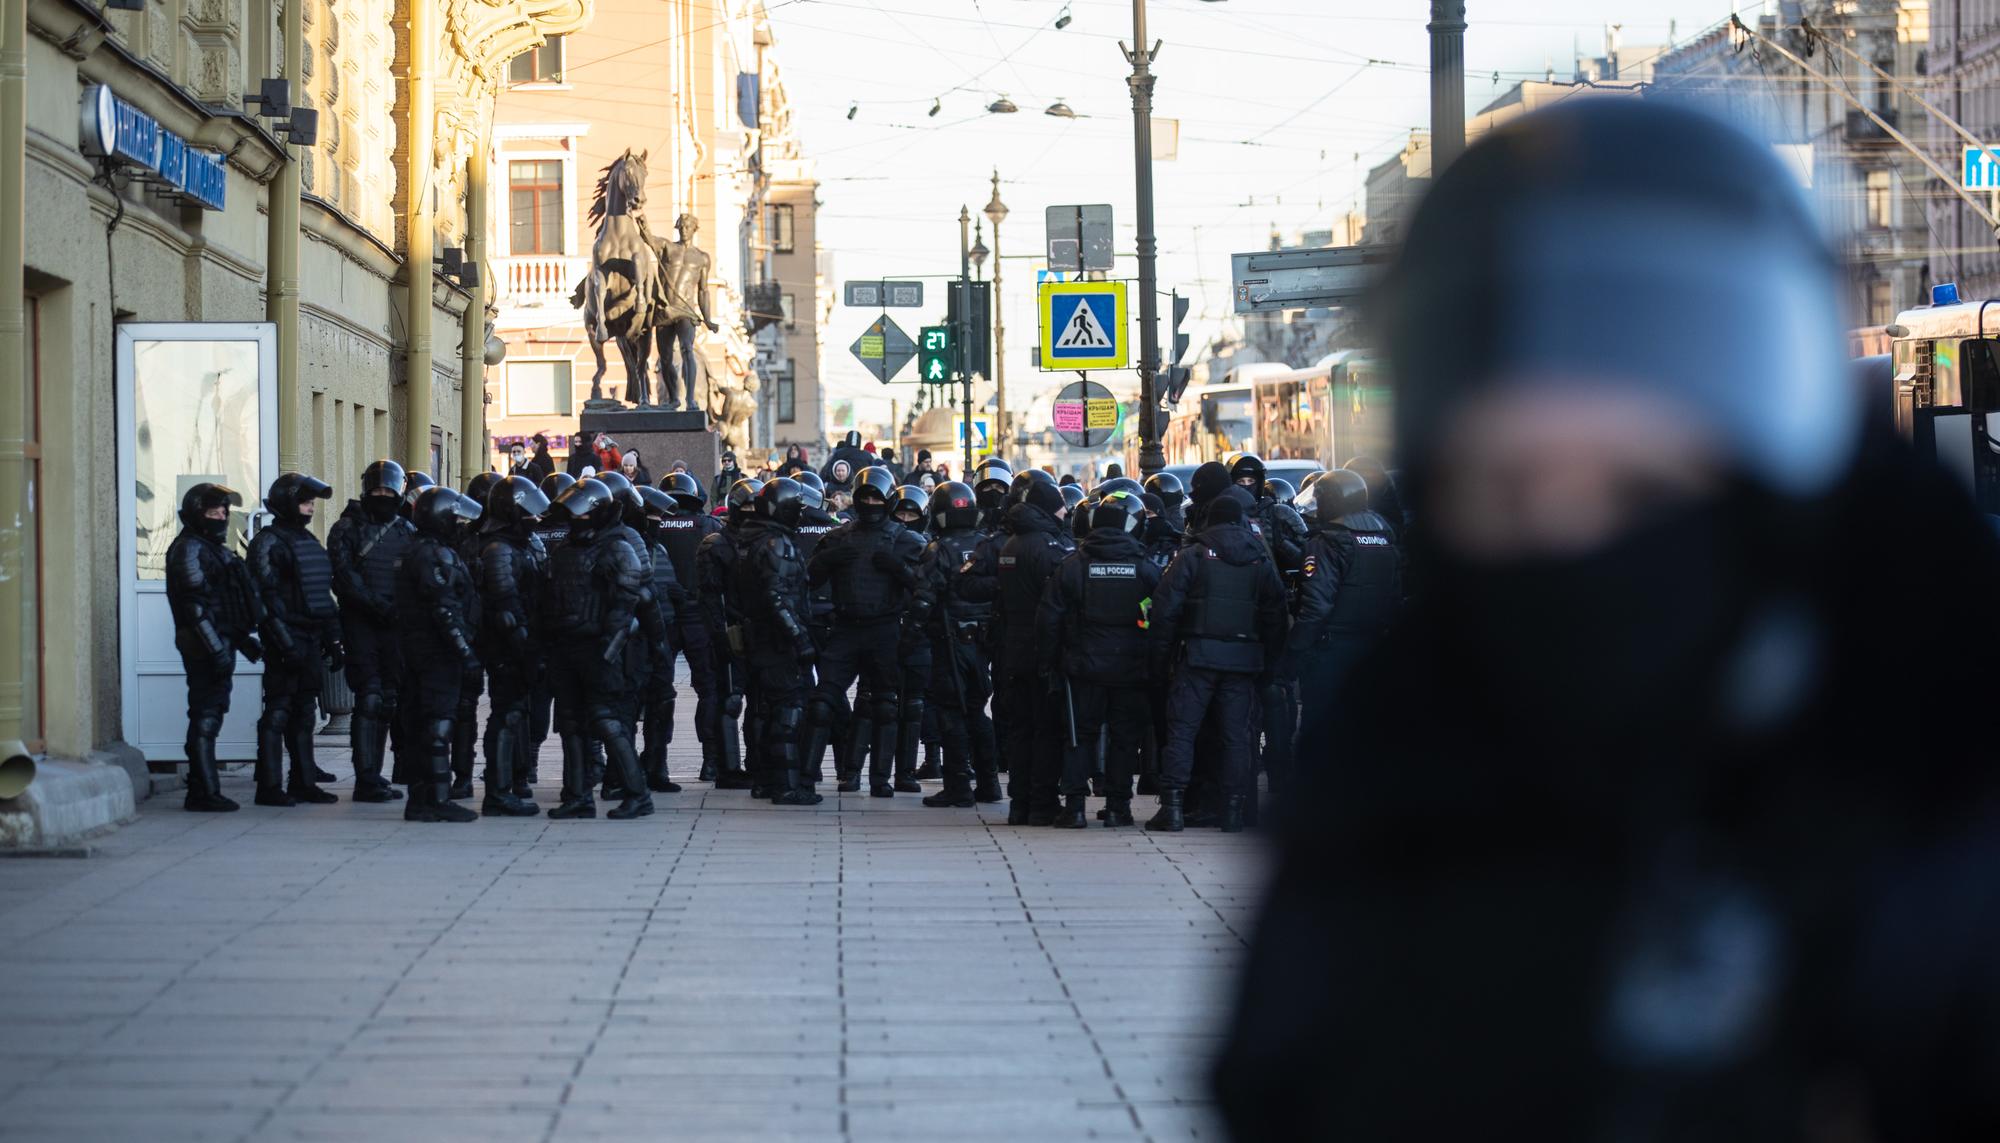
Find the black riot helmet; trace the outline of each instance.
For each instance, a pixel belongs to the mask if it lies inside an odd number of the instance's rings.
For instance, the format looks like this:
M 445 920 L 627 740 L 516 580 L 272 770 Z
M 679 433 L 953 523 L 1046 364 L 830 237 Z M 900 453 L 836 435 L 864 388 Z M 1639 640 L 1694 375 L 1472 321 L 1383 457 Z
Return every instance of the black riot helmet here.
M 853 509 L 857 519 L 870 522 L 886 519 L 896 488 L 895 478 L 885 467 L 869 466 L 856 473 L 853 479 Z
M 1144 483 L 1143 491 L 1157 495 L 1168 509 L 1179 507 L 1185 500 L 1186 492 L 1183 482 L 1173 472 L 1159 471 L 1148 477 Z
M 219 483 L 205 482 L 190 487 L 183 498 L 178 517 L 184 526 L 219 542 L 226 536 L 228 524 L 227 517 L 220 521 L 210 520 L 205 515 L 207 511 L 220 506 L 240 507 L 243 501 L 241 495 L 233 489 Z
M 1231 483 L 1251 489 L 1253 497 L 1266 480 L 1265 464 L 1255 453 L 1247 452 L 1236 453 L 1228 463 L 1228 473 Z
M 930 497 L 921 487 L 913 484 L 906 484 L 896 488 L 891 499 L 890 514 L 906 526 L 921 531 L 927 522 Z M 903 519 L 913 513 L 913 519 Z
M 553 472 L 541 480 L 540 489 L 552 504 L 565 492 L 577 482 L 576 478 L 565 472 Z
M 1014 471 L 1008 462 L 998 457 L 989 457 L 979 463 L 974 469 L 972 475 L 972 486 L 977 493 L 986 485 L 997 485 L 1003 492 L 1011 483 L 1014 476 Z
M 1042 469 L 1031 468 L 1022 471 L 1013 477 L 1006 500 L 1009 505 L 1018 504 L 1027 500 L 1029 489 L 1037 485 L 1045 485 L 1052 489 L 1056 487 L 1056 479 Z
M 471 497 L 445 487 L 435 485 L 419 493 L 412 510 L 412 521 L 421 534 L 448 540 L 454 537 L 460 523 L 478 520 L 484 510 Z
M 795 528 L 798 524 L 805 506 L 804 489 L 797 481 L 786 477 L 780 477 L 763 484 L 755 493 L 754 512 L 758 518 L 770 521 L 786 529 Z
M 1086 499 L 1087 494 L 1081 485 L 1076 483 L 1065 485 L 1060 485 L 1059 490 L 1063 497 L 1067 509 L 1073 511 Z
M 620 472 L 614 470 L 599 473 L 594 477 L 609 488 L 620 505 L 622 517 L 627 523 L 635 526 L 644 521 L 645 505 L 631 481 Z
M 266 508 L 283 524 L 298 524 L 304 520 L 299 507 L 307 500 L 330 498 L 332 489 L 326 483 L 306 474 L 288 471 L 277 477 L 270 486 L 265 501 Z
M 1261 495 L 1263 499 L 1281 502 L 1290 502 L 1297 494 L 1297 489 L 1288 481 L 1282 478 L 1270 477 L 1263 483 Z
M 726 501 L 729 517 L 732 522 L 740 522 L 749 517 L 753 511 L 756 497 L 763 487 L 763 482 L 749 478 L 737 481 L 728 491 Z
M 1141 495 L 1145 488 L 1135 479 L 1124 476 L 1115 476 L 1107 479 L 1093 486 L 1090 491 L 1093 497 L 1102 497 L 1118 492 L 1129 492 L 1136 496 Z
M 603 482 L 593 477 L 577 481 L 554 502 L 555 508 L 569 516 L 572 522 L 572 539 L 578 532 L 598 530 L 614 523 L 622 516 L 622 508 L 617 498 Z
M 691 514 L 699 514 L 706 505 L 706 497 L 699 482 L 687 472 L 670 472 L 659 481 L 659 489 L 669 495 L 684 512 Z
M 1315 483 L 1311 490 L 1316 521 L 1324 527 L 1347 515 L 1369 508 L 1369 491 L 1367 483 L 1361 475 L 1350 469 L 1333 470 Z
M 951 481 L 937 486 L 931 494 L 930 503 L 931 517 L 934 527 L 949 529 L 970 529 L 978 525 L 982 507 L 974 490 L 963 482 Z
M 1079 540 L 1085 537 L 1090 530 L 1091 515 L 1100 498 L 1093 495 L 1087 495 L 1079 502 L 1074 502 L 1074 509 L 1069 512 L 1072 535 Z M 1065 500 L 1068 500 L 1067 489 L 1076 485 L 1064 485 Z
M 1143 493 L 1121 489 L 1102 496 L 1089 511 L 1090 529 L 1094 531 L 1114 530 L 1129 535 L 1137 535 L 1145 523 L 1145 506 L 1142 499 Z
M 468 481 L 464 493 L 482 506 L 486 504 L 488 494 L 501 477 L 493 471 L 484 471 L 477 474 Z
M 484 504 L 483 526 L 488 532 L 526 527 L 550 508 L 550 500 L 533 481 L 523 476 L 511 475 L 496 479 L 488 490 Z
M 673 515 L 677 508 L 677 503 L 671 495 L 660 489 L 649 485 L 642 485 L 635 488 L 643 503 L 645 514 L 649 521 L 655 521 Z
M 421 470 L 411 470 L 407 474 L 403 495 L 404 513 L 406 517 L 410 514 L 409 510 L 413 507 L 418 496 L 424 489 L 435 486 L 436 482 L 428 473 Z
M 825 485 L 823 480 L 817 473 L 810 470 L 802 470 L 793 474 L 790 478 L 799 485 L 805 507 L 814 510 L 823 510 L 825 505 Z
M 361 487 L 364 498 L 380 489 L 400 498 L 404 494 L 408 479 L 404 467 L 393 459 L 383 458 L 369 464 L 364 470 L 361 480 Z

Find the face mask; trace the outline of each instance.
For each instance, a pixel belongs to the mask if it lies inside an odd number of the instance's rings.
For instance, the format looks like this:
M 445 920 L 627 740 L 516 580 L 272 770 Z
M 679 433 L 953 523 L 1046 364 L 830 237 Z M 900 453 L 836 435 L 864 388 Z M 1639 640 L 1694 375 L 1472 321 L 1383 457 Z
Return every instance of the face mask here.
M 863 522 L 871 523 L 878 522 L 886 518 L 888 507 L 885 503 L 873 501 L 856 501 L 854 505 L 854 512 L 857 519 Z
M 224 541 L 227 535 L 228 521 L 226 517 L 221 519 L 213 519 L 205 516 L 198 519 L 196 525 L 199 534 L 206 538 L 219 543 Z
M 379 523 L 387 521 L 396 515 L 399 503 L 397 498 L 388 496 L 371 496 L 363 497 L 363 506 L 365 514 L 372 520 Z
M 1450 624 L 1466 642 L 1470 660 L 1506 716 L 1550 741 L 1586 744 L 1643 727 L 1690 727 L 1702 721 L 1720 669 L 1754 593 L 1742 514 L 1716 502 L 1656 520 L 1586 556 L 1519 561 L 1505 566 L 1473 566 L 1446 558 L 1439 565 L 1434 595 L 1448 602 Z

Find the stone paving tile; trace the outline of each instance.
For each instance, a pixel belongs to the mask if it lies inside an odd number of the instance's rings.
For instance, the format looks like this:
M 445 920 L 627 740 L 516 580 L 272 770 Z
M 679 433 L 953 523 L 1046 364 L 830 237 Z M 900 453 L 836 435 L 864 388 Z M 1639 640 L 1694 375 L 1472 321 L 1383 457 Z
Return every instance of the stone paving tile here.
M 1262 886 L 1262 842 L 1254 835 L 1033 830 L 1004 826 L 1005 806 L 932 811 L 912 797 L 831 796 L 814 809 L 780 808 L 691 784 L 638 823 L 495 819 L 454 827 L 405 825 L 398 806 L 342 804 L 283 811 L 248 806 L 248 774 L 234 771 L 224 786 L 247 805 L 238 815 L 185 815 L 167 794 L 83 860 L 0 862 L 0 1141 L 171 1143 L 178 1140 L 567 1141 L 1202 1140 L 1221 1138 L 1203 1083 Z M 670 754 L 677 779 L 691 776 L 699 758 L 685 717 Z M 321 741 L 321 763 L 344 774 L 346 753 Z M 559 771 L 551 743 L 541 773 Z

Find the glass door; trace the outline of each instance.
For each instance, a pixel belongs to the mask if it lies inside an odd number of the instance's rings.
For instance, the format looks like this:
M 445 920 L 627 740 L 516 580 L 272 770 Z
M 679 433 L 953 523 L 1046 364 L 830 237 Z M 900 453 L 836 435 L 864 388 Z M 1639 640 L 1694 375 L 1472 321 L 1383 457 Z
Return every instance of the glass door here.
M 117 395 L 119 419 L 120 634 L 124 739 L 152 761 L 183 761 L 186 732 L 186 679 L 173 639 L 173 625 L 165 591 L 165 552 L 179 530 L 178 509 L 186 490 L 199 482 L 221 482 L 243 494 L 243 507 L 233 511 L 228 544 L 241 556 L 259 517 L 263 491 L 277 471 L 275 324 L 269 323 L 196 323 L 122 323 L 117 330 Z M 217 758 L 228 762 L 255 759 L 255 726 L 261 706 L 261 667 L 238 657 L 230 711 L 217 744 Z

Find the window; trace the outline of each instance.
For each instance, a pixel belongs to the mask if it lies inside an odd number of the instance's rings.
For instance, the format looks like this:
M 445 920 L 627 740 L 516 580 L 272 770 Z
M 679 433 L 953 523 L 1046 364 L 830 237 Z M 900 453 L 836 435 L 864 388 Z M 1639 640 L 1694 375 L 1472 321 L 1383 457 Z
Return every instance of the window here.
M 786 329 L 796 329 L 795 295 L 791 293 L 781 294 L 780 303 L 780 310 Z
M 796 376 L 795 359 L 786 358 L 782 371 L 776 377 L 777 421 L 781 423 L 792 423 L 796 421 Z
M 506 362 L 506 412 L 508 416 L 536 415 L 543 416 L 568 416 L 571 411 L 571 362 L 564 360 Z
M 563 254 L 563 165 L 560 160 L 516 160 L 509 163 L 510 216 L 510 254 Z
M 1868 227 L 1879 230 L 1889 229 L 1892 225 L 1891 174 L 1887 169 L 1867 171 L 1865 178 L 1865 205 Z
M 1896 311 L 1894 304 L 1892 283 L 1885 279 L 1876 279 L 1869 284 L 1869 324 L 1877 326 L 1885 326 L 1895 321 Z
M 508 64 L 508 83 L 513 84 L 544 83 L 560 83 L 563 79 L 564 37 L 558 36 L 550 38 L 540 46 L 513 57 Z
M 794 207 L 789 204 L 781 204 L 768 207 L 767 227 L 769 240 L 777 253 L 790 253 L 795 251 L 794 220 Z

